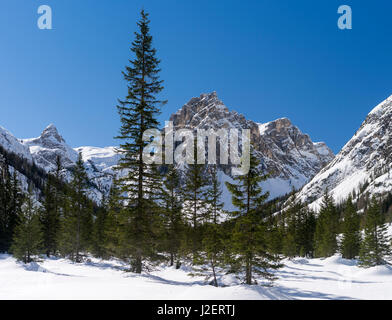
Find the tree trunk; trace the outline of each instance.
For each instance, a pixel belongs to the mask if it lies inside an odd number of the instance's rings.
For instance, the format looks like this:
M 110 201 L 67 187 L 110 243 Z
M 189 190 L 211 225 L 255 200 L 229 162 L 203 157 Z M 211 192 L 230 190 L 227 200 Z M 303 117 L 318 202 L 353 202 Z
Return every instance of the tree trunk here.
M 246 284 L 248 285 L 252 285 L 252 270 L 251 263 L 249 258 L 247 258 L 246 267 Z
M 212 267 L 214 282 L 214 286 L 217 287 L 218 287 L 218 284 L 216 276 L 215 265 L 213 261 L 211 263 Z
M 140 254 L 138 254 L 137 258 L 136 256 L 135 269 L 135 273 L 141 274 L 142 272 L 142 258 Z

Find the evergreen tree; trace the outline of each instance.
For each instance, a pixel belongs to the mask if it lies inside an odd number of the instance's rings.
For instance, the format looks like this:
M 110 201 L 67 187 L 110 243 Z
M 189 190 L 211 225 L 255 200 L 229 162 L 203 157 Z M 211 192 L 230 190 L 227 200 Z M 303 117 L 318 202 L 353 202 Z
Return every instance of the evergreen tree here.
M 292 258 L 298 255 L 297 245 L 295 237 L 295 234 L 291 232 L 286 232 L 284 236 L 283 242 L 282 247 L 283 245 L 283 252 L 284 256 L 289 257 L 287 258 Z
M 270 252 L 276 255 L 282 254 L 283 250 L 284 230 L 285 232 L 284 224 L 281 224 L 277 217 L 271 215 L 268 219 L 268 227 L 267 237 L 268 247 Z
M 8 234 L 7 238 L 12 239 L 14 234 L 14 230 L 19 222 L 19 214 L 20 214 L 24 199 L 24 195 L 21 189 L 17 175 L 14 169 L 11 180 L 10 205 L 9 215 L 8 230 Z M 11 241 L 9 241 L 7 245 L 11 246 Z
M 302 245 L 300 248 L 300 256 L 309 257 L 309 258 L 313 258 L 314 254 L 314 238 L 316 227 L 316 219 L 315 215 L 313 211 L 306 207 L 304 208 L 303 208 L 301 212 L 303 212 L 304 216 L 304 220 L 302 232 L 303 236 L 302 238 L 303 240 Z
M 91 203 L 87 198 L 85 193 L 88 186 L 88 178 L 84 167 L 81 153 L 79 153 L 79 157 L 72 172 L 72 178 L 65 205 L 64 213 L 61 224 L 60 245 L 60 249 L 62 254 L 70 257 L 73 262 L 82 262 L 82 251 L 89 249 L 92 226 L 92 210 Z
M 42 228 L 39 217 L 39 212 L 32 191 L 30 191 L 19 217 L 19 224 L 16 226 L 11 250 L 16 259 L 25 263 L 29 263 L 37 259 L 36 257 L 41 251 L 43 239 Z
M 305 257 L 313 257 L 314 245 L 314 237 L 316 225 L 316 220 L 313 212 L 310 210 L 303 204 L 299 202 L 295 203 L 293 202 L 289 208 L 285 213 L 286 217 L 286 228 L 283 243 L 283 253 L 288 257 L 300 256 Z
M 185 183 L 183 189 L 184 205 L 183 212 L 186 217 L 191 228 L 188 233 L 188 240 L 191 252 L 194 260 L 198 258 L 198 255 L 201 249 L 202 241 L 202 223 L 207 221 L 208 214 L 206 196 L 206 188 L 208 184 L 208 180 L 206 177 L 206 167 L 202 164 L 197 164 L 197 142 L 195 139 L 194 146 L 194 164 L 188 164 L 185 176 Z
M 105 221 L 105 231 L 104 235 L 105 243 L 105 250 L 108 255 L 117 257 L 126 260 L 128 257 L 124 249 L 126 246 L 122 243 L 126 242 L 125 235 L 123 231 L 126 224 L 126 216 L 124 213 L 125 210 L 122 201 L 120 188 L 118 184 L 118 181 L 115 177 L 112 184 L 107 202 L 107 215 Z
M 41 216 L 41 223 L 43 227 L 44 239 L 44 249 L 47 256 L 56 255 L 57 251 L 58 243 L 57 243 L 59 234 L 60 224 L 60 206 L 58 197 L 59 193 L 56 187 L 55 178 L 51 175 L 49 175 L 44 191 L 44 198 L 42 211 Z
M 223 193 L 220 182 L 218 178 L 218 173 L 216 164 L 209 167 L 208 173 L 209 177 L 207 181 L 208 185 L 205 193 L 206 199 L 207 209 L 208 207 L 207 216 L 207 222 L 214 223 L 212 224 L 218 225 L 224 211 L 224 204 L 222 201 L 222 197 Z
M 105 246 L 106 246 L 106 222 L 108 214 L 106 197 L 103 197 L 101 205 L 97 210 L 93 224 L 92 243 L 92 253 L 97 257 L 101 258 L 105 258 L 109 257 L 107 254 Z
M 364 239 L 361 245 L 359 260 L 359 265 L 363 267 L 370 267 L 385 264 L 385 257 L 391 254 L 390 239 L 387 234 L 387 225 L 386 225 L 382 215 L 380 205 L 376 198 L 374 196 L 366 213 Z
M 301 246 L 300 241 L 300 227 L 301 223 L 300 218 L 301 205 L 294 202 L 294 195 L 290 200 L 289 208 L 284 212 L 286 225 L 283 242 L 283 253 L 286 257 L 293 258 L 299 254 L 299 247 Z
M 226 186 L 232 195 L 232 204 L 239 209 L 233 213 L 236 220 L 232 238 L 233 261 L 233 271 L 238 272 L 245 271 L 245 283 L 249 285 L 253 284 L 253 275 L 257 273 L 268 280 L 273 280 L 274 277 L 269 270 L 281 267 L 278 260 L 277 256 L 268 252 L 267 234 L 267 230 L 264 219 L 266 218 L 260 211 L 260 207 L 268 197 L 268 193 L 263 194 L 259 184 L 263 181 L 267 179 L 268 175 L 263 175 L 259 167 L 259 159 L 258 161 L 252 152 L 250 155 L 250 168 L 248 174 L 237 176 L 233 179 L 238 183 L 233 183 L 226 182 Z
M 337 211 L 332 197 L 327 190 L 324 195 L 321 205 L 319 215 L 317 221 L 315 235 L 314 237 L 315 241 L 315 257 L 328 257 L 334 255 L 337 251 L 338 247 L 337 243 L 337 239 L 339 216 Z
M 119 180 L 123 194 L 127 195 L 126 203 L 127 203 L 126 213 L 128 217 L 126 228 L 123 232 L 127 239 L 129 254 L 132 260 L 133 269 L 137 273 L 141 273 L 144 259 L 153 258 L 156 254 L 154 244 L 150 241 L 155 238 L 153 224 L 156 219 L 157 213 L 156 206 L 153 200 L 156 193 L 156 188 L 160 183 L 160 176 L 148 165 L 143 160 L 143 151 L 148 142 L 143 140 L 143 135 L 146 130 L 158 127 L 157 115 L 159 114 L 159 105 L 165 104 L 156 97 L 163 89 L 162 85 L 163 81 L 159 80 L 159 61 L 156 57 L 156 50 L 152 46 L 152 37 L 150 33 L 148 14 L 142 9 L 141 18 L 138 23 L 139 31 L 135 33 L 135 38 L 131 50 L 135 56 L 123 74 L 127 82 L 128 94 L 124 101 L 119 101 L 118 109 L 122 124 L 118 138 L 124 141 L 120 146 L 120 151 L 123 155 L 119 163 L 118 170 L 124 170 L 127 174 Z
M 168 165 L 168 170 L 165 176 L 164 183 L 163 197 L 164 207 L 163 213 L 164 217 L 165 249 L 170 255 L 170 266 L 173 266 L 176 259 L 176 266 L 179 267 L 179 263 L 178 256 L 182 245 L 185 228 L 185 223 L 182 214 L 182 208 L 183 200 L 181 192 L 181 185 L 179 176 L 177 171 L 173 165 Z
M 60 156 L 56 156 L 56 171 L 48 175 L 46 184 L 43 193 L 44 197 L 43 204 L 41 211 L 41 222 L 43 230 L 44 239 L 43 243 L 44 251 L 49 258 L 52 255 L 56 255 L 58 251 L 58 245 L 60 226 L 61 211 L 63 199 L 63 195 L 61 183 L 61 177 L 62 165 Z
M 225 250 L 226 250 L 224 241 L 223 232 L 220 222 L 222 218 L 224 204 L 222 201 L 222 193 L 221 185 L 218 179 L 216 164 L 209 167 L 209 185 L 206 190 L 205 197 L 206 195 L 207 214 L 204 235 L 202 242 L 203 250 L 202 248 L 203 254 L 196 262 L 202 267 L 194 267 L 195 275 L 203 275 L 207 281 L 212 277 L 212 284 L 218 288 L 217 273 L 217 267 L 224 267 L 225 257 Z
M 343 258 L 349 259 L 353 259 L 359 255 L 360 243 L 361 243 L 360 224 L 360 218 L 350 196 L 346 202 L 346 206 L 344 211 L 343 232 L 343 236 L 341 246 L 341 253 Z
M 8 252 L 12 243 L 12 240 L 15 228 L 18 223 L 18 219 L 23 199 L 23 197 L 16 174 L 15 169 L 12 175 L 11 175 L 8 164 L 5 158 L 0 155 L 0 252 Z

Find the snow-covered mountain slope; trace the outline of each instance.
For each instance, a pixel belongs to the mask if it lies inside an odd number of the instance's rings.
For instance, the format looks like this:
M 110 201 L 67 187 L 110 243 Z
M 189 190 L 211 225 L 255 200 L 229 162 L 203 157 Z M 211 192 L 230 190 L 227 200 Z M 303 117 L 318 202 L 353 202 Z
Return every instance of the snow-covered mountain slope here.
M 313 143 L 308 135 L 304 134 L 285 117 L 268 123 L 258 123 L 247 119 L 235 111 L 230 111 L 218 98 L 216 92 L 204 94 L 197 98 L 193 98 L 170 118 L 176 130 L 184 128 L 193 130 L 200 129 L 212 129 L 217 130 L 222 128 L 251 129 L 251 139 L 255 147 L 257 155 L 260 159 L 265 171 L 271 173 L 271 178 L 263 184 L 264 190 L 270 192 L 270 199 L 283 195 L 301 187 L 313 177 L 319 170 L 333 159 L 334 155 L 330 149 L 323 142 Z M 222 166 L 222 170 L 229 176 L 230 172 L 229 168 Z
M 52 123 L 44 130 L 40 136 L 36 138 L 20 140 L 22 144 L 28 147 L 32 155 L 36 165 L 44 169 L 48 172 L 54 172 L 56 169 L 56 161 L 57 157 L 60 157 L 63 167 L 67 169 L 72 168 L 78 157 L 77 151 L 68 146 L 62 136 L 58 132 L 57 128 Z
M 114 174 L 113 168 L 117 163 L 119 159 L 119 155 L 115 151 L 115 147 L 107 147 L 103 148 L 95 147 L 87 147 L 71 148 L 60 134 L 55 126 L 52 124 L 46 128 L 38 138 L 20 140 L 22 144 L 28 147 L 36 165 L 42 168 L 48 173 L 56 171 L 56 160 L 59 156 L 64 169 L 62 173 L 64 180 L 68 182 L 71 180 L 71 173 L 80 152 L 85 163 L 87 173 L 92 185 L 88 193 L 92 199 L 98 202 L 101 200 L 103 195 L 107 195 L 110 189 Z
M 299 199 L 311 203 L 311 206 L 318 210 L 320 199 L 326 189 L 332 192 L 336 201 L 340 202 L 349 196 L 353 191 L 362 193 L 377 194 L 381 195 L 386 192 L 392 191 L 392 178 L 391 174 L 392 160 L 392 95 L 373 109 L 369 114 L 359 129 L 352 138 L 342 149 L 332 162 L 324 168 L 307 184 L 306 184 L 298 195 Z
M 0 145 L 5 151 L 14 153 L 22 158 L 23 158 L 32 162 L 32 157 L 30 151 L 28 147 L 20 143 L 20 141 L 16 138 L 7 130 L 0 126 Z
M 103 195 L 108 196 L 110 189 L 113 179 L 116 173 L 114 169 L 120 159 L 120 155 L 116 151 L 116 147 L 106 147 L 102 148 L 96 147 L 80 147 L 75 149 L 78 153 L 81 152 L 84 163 L 89 177 L 91 181 L 96 187 L 97 196 L 101 199 Z
M 89 195 L 92 199 L 98 202 L 101 200 L 103 195 L 107 195 L 111 186 L 114 174 L 113 168 L 117 163 L 119 159 L 119 155 L 115 151 L 115 147 L 107 147 L 103 148 L 93 147 L 85 147 L 73 148 L 69 146 L 52 123 L 42 133 L 39 137 L 28 139 L 18 139 L 4 128 L 0 127 L 0 145 L 7 153 L 12 153 L 34 165 L 48 173 L 53 173 L 56 169 L 56 163 L 57 157 L 60 157 L 63 169 L 61 174 L 64 180 L 68 182 L 71 180 L 71 173 L 78 157 L 78 153 L 81 152 L 91 184 Z M 20 180 L 24 189 L 27 190 L 28 182 L 29 179 L 20 172 L 17 172 Z M 11 171 L 15 170 L 11 165 Z

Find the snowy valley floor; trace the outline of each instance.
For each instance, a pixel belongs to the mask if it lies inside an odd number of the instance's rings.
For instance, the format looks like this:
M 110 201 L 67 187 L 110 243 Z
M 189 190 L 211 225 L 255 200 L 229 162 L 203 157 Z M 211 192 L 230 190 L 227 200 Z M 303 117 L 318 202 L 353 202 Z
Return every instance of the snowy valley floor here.
M 224 276 L 220 281 L 229 286 L 218 288 L 204 284 L 202 278 L 194 278 L 187 275 L 189 271 L 184 268 L 177 270 L 164 266 L 150 274 L 139 275 L 123 272 L 121 263 L 114 261 L 104 261 L 94 260 L 81 264 L 75 264 L 63 259 L 48 259 L 42 262 L 25 265 L 18 263 L 10 255 L 0 255 L 0 299 L 136 299 L 184 299 L 209 300 L 230 299 L 234 300 L 283 299 L 392 299 L 392 266 L 383 266 L 367 269 L 357 268 L 356 263 L 336 256 L 326 259 L 304 259 L 284 260 L 285 267 L 277 272 L 278 279 L 272 287 L 250 286 L 242 285 L 232 276 Z

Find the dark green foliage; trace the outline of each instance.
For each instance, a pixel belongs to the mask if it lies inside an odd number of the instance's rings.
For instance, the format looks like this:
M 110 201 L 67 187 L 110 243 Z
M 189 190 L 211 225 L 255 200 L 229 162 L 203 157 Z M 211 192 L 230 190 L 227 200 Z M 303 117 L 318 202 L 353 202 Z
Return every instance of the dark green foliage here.
M 15 228 L 18 223 L 18 217 L 21 207 L 23 198 L 15 171 L 11 176 L 8 164 L 5 158 L 0 155 L 0 252 L 7 252 L 10 248 Z
M 167 171 L 164 179 L 163 200 L 163 224 L 164 232 L 163 230 L 164 246 L 164 251 L 169 253 L 170 257 L 170 266 L 173 266 L 175 261 L 177 266 L 179 266 L 179 255 L 183 242 L 185 227 L 185 222 L 183 218 L 182 211 L 183 200 L 181 190 L 181 185 L 177 170 L 175 169 L 174 165 L 168 165 L 168 171 Z
M 92 242 L 92 247 L 91 249 L 94 256 L 101 258 L 106 258 L 111 257 L 107 253 L 106 246 L 105 248 L 107 242 L 106 237 L 106 230 L 108 213 L 107 204 L 105 196 L 102 200 L 101 206 L 98 208 L 95 214 L 95 219 L 93 223 Z
M 194 146 L 194 164 L 188 164 L 187 170 L 185 176 L 185 182 L 182 193 L 184 201 L 183 212 L 190 226 L 189 232 L 187 233 L 189 250 L 191 252 L 194 259 L 196 258 L 201 249 L 202 237 L 201 224 L 207 221 L 208 214 L 206 196 L 206 188 L 208 184 L 208 180 L 206 177 L 206 167 L 201 164 L 197 164 L 196 160 L 197 154 L 197 143 L 195 139 Z
M 212 278 L 212 284 L 218 288 L 217 273 L 217 268 L 220 267 L 221 269 L 225 267 L 225 262 L 226 246 L 222 227 L 220 221 L 222 218 L 224 204 L 222 201 L 222 192 L 220 183 L 218 179 L 217 170 L 216 166 L 212 165 L 209 169 L 209 185 L 205 193 L 207 210 L 206 220 L 204 226 L 204 236 L 202 242 L 202 253 L 195 262 L 202 266 L 194 267 L 194 274 L 204 276 L 207 281 Z
M 385 264 L 385 258 L 391 254 L 390 239 L 387 234 L 387 226 L 382 215 L 379 201 L 374 196 L 366 213 L 365 220 L 365 230 L 364 239 L 361 245 L 359 262 L 361 267 L 370 267 Z
M 332 197 L 327 190 L 324 195 L 321 205 L 320 210 L 317 221 L 315 234 L 314 238 L 315 244 L 315 257 L 329 257 L 333 255 L 337 252 L 338 247 L 337 242 L 338 227 L 339 219 L 339 214 L 336 208 Z
M 49 175 L 47 181 L 44 191 L 44 195 L 43 206 L 41 216 L 41 222 L 43 227 L 44 239 L 44 250 L 47 256 L 56 255 L 58 251 L 58 243 L 60 228 L 61 209 L 63 204 L 64 199 L 60 181 L 61 181 L 61 173 L 62 167 L 60 157 L 57 157 L 57 167 L 54 175 Z
M 343 236 L 340 250 L 343 258 L 350 259 L 356 258 L 359 254 L 360 245 L 361 241 L 360 226 L 360 218 L 350 196 L 347 201 L 344 211 L 343 232 Z
M 386 218 L 386 222 L 392 223 L 392 193 L 389 193 L 386 197 L 382 202 L 381 206 L 382 208 L 382 212 L 385 216 Z
M 61 255 L 69 257 L 73 262 L 81 262 L 83 257 L 83 252 L 89 249 L 92 229 L 92 214 L 93 210 L 91 202 L 87 199 L 86 192 L 88 182 L 81 154 L 79 154 L 79 158 L 72 173 L 72 179 L 69 191 L 66 195 L 64 210 L 61 222 L 61 229 L 59 243 Z
M 268 219 L 268 230 L 267 234 L 268 250 L 273 254 L 278 255 L 283 253 L 283 247 L 284 233 L 285 229 L 283 224 L 282 226 L 280 220 L 279 222 L 279 217 L 273 217 L 271 214 Z
M 296 203 L 292 202 L 288 209 L 284 212 L 285 218 L 285 229 L 283 243 L 283 254 L 288 257 L 302 256 L 303 257 L 313 257 L 314 251 L 314 237 L 316 225 L 316 219 L 314 213 L 304 205 L 298 202 Z
M 42 228 L 39 217 L 39 211 L 35 203 L 36 201 L 31 191 L 25 202 L 22 210 L 19 216 L 19 222 L 15 229 L 11 251 L 16 259 L 25 263 L 29 263 L 36 260 L 42 248 L 43 237 Z
M 120 188 L 118 185 L 118 180 L 114 178 L 107 202 L 107 213 L 105 221 L 104 243 L 105 251 L 109 256 L 113 256 L 121 258 L 125 260 L 128 258 L 127 254 L 124 252 L 122 243 L 125 241 L 124 236 L 124 225 L 126 225 L 126 221 L 123 221 L 124 217 L 123 210 L 124 212 L 124 207 L 122 201 Z
M 298 214 L 301 209 L 301 205 L 297 203 L 294 203 L 293 199 L 290 199 L 291 202 L 288 209 L 284 212 L 285 218 L 285 231 L 283 241 L 283 254 L 287 257 L 291 258 L 297 256 L 299 252 L 298 248 L 299 228 L 300 220 L 299 222 Z
M 236 272 L 245 272 L 245 277 L 244 282 L 249 285 L 253 284 L 254 274 L 258 274 L 268 280 L 273 280 L 275 276 L 269 271 L 280 267 L 278 256 L 268 253 L 268 246 L 267 227 L 264 218 L 266 218 L 260 210 L 261 205 L 268 197 L 268 193 L 263 194 L 259 184 L 268 178 L 265 174 L 264 176 L 259 168 L 259 162 L 251 152 L 250 157 L 250 169 L 247 174 L 235 177 L 235 181 L 239 184 L 233 184 L 226 182 L 226 186 L 232 195 L 232 204 L 240 210 L 233 214 L 236 220 L 232 236 L 232 248 L 233 252 L 232 259 L 232 270 Z
M 143 140 L 143 135 L 146 130 L 158 127 L 157 117 L 159 113 L 159 107 L 165 102 L 155 98 L 163 89 L 162 82 L 159 78 L 159 61 L 156 57 L 156 51 L 152 46 L 152 38 L 150 34 L 148 14 L 141 10 L 141 20 L 137 23 L 139 31 L 135 33 L 135 39 L 132 44 L 131 50 L 134 55 L 134 59 L 129 61 L 130 65 L 123 74 L 127 82 L 128 92 L 125 100 L 119 102 L 118 110 L 122 124 L 118 138 L 123 141 L 119 149 L 123 156 L 119 163 L 118 169 L 127 171 L 127 175 L 119 179 L 122 188 L 121 190 L 126 197 L 127 208 L 122 211 L 126 218 L 122 220 L 124 224 L 122 232 L 127 244 L 127 250 L 132 261 L 133 270 L 138 273 L 142 272 L 143 259 L 152 259 L 156 256 L 155 245 L 156 234 L 157 208 L 153 200 L 160 193 L 156 191 L 160 184 L 160 177 L 151 165 L 146 164 L 143 160 L 143 151 L 149 142 Z

